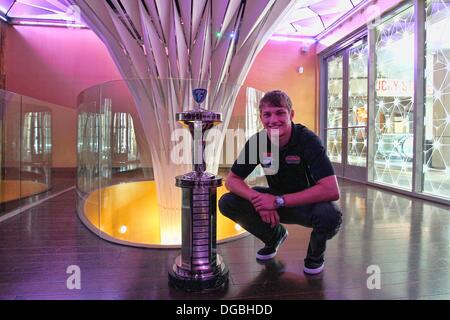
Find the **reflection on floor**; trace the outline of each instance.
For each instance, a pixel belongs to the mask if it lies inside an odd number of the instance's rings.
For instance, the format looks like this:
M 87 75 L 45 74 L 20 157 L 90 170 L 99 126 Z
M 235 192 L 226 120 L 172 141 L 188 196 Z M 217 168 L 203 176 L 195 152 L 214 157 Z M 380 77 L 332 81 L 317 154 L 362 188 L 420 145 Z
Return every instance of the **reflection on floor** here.
M 62 192 L 70 188 L 73 188 L 76 183 L 76 169 L 70 169 L 62 168 L 64 169 L 53 168 L 51 176 L 50 189 L 46 184 L 46 190 L 43 190 L 43 192 L 35 193 L 31 195 L 21 197 L 20 199 L 3 202 L 0 201 L 0 218 L 6 214 L 32 204 L 49 197 Z M 7 194 L 12 191 L 4 189 Z
M 227 291 L 204 295 L 183 293 L 170 289 L 167 284 L 167 271 L 179 253 L 178 249 L 168 250 L 133 248 L 110 243 L 100 239 L 85 228 L 75 215 L 76 191 L 68 192 L 0 224 L 0 298 L 5 299 L 243 299 L 247 298 L 266 299 L 450 299 L 450 213 L 448 207 L 349 182 L 340 181 L 342 196 L 340 201 L 345 217 L 343 228 L 337 236 L 329 241 L 326 256 L 326 266 L 323 274 L 316 276 L 305 276 L 301 270 L 303 259 L 306 253 L 310 229 L 289 224 L 289 236 L 275 259 L 269 264 L 261 265 L 256 262 L 255 253 L 263 244 L 252 236 L 219 245 L 219 250 L 230 270 L 230 284 Z M 67 290 L 66 285 L 67 277 L 66 268 L 71 265 L 78 265 L 81 269 L 81 290 Z M 367 283 L 377 266 L 381 272 L 380 289 L 368 289 Z
M 2 180 L 0 183 L 0 203 L 11 201 L 37 194 L 45 191 L 50 187 L 46 184 L 32 181 L 8 180 Z
M 148 245 L 157 246 L 161 245 L 160 234 L 160 223 L 159 212 L 157 202 L 157 193 L 155 181 L 140 181 L 113 185 L 93 192 L 88 196 L 85 202 L 83 211 L 93 230 L 98 231 L 100 226 L 101 231 L 108 236 L 114 238 L 110 240 L 143 246 Z M 240 226 L 220 214 L 217 207 L 217 241 L 236 236 L 246 232 Z M 217 189 L 217 196 L 218 200 L 228 190 L 222 186 Z

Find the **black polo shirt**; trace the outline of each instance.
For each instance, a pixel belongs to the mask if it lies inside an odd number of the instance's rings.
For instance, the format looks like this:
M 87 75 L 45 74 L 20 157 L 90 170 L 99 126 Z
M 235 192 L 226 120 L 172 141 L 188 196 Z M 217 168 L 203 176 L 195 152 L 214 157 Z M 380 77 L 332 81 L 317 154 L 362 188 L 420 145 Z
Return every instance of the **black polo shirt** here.
M 304 190 L 312 186 L 321 179 L 335 174 L 333 168 L 320 139 L 316 134 L 301 124 L 292 124 L 291 136 L 288 142 L 280 151 L 270 143 L 266 130 L 263 130 L 249 138 L 239 156 L 235 161 L 231 169 L 233 173 L 244 179 L 254 170 L 257 165 L 261 165 L 265 173 L 269 186 L 270 187 L 284 194 L 292 193 Z

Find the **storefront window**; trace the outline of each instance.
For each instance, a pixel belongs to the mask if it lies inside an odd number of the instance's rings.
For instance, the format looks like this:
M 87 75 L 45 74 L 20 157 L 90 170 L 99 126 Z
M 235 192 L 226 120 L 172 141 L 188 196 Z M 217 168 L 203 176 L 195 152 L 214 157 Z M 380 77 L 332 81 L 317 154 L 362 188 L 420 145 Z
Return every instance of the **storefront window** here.
M 425 127 L 424 148 L 423 185 L 423 192 L 437 196 L 450 197 L 450 73 L 450 34 L 448 30 L 450 23 L 450 4 L 445 1 L 432 1 L 428 0 L 426 4 L 425 43 L 426 68 L 425 71 L 425 113 L 424 123 Z
M 414 127 L 413 118 L 414 76 L 414 7 L 409 8 L 389 18 L 376 27 L 376 41 L 375 48 L 376 62 L 375 69 L 376 73 L 375 80 L 375 99 L 374 114 L 375 118 L 374 155 L 374 167 L 369 169 L 374 171 L 374 182 L 390 185 L 406 189 L 412 190 L 413 138 Z
M 343 55 L 338 55 L 329 59 L 328 64 L 328 79 L 327 83 L 328 88 L 327 101 L 328 110 L 327 117 L 327 152 L 332 162 L 341 163 L 342 161 L 342 122 L 343 114 L 342 107 L 343 101 L 342 97 L 343 87 Z
M 347 162 L 351 165 L 361 166 L 366 167 L 367 147 L 367 136 L 366 132 L 367 120 L 367 97 L 368 57 L 368 49 L 367 42 L 361 40 L 354 45 L 349 51 L 349 87 L 348 96 L 349 100 L 348 117 L 348 143 L 347 141 L 348 155 Z
M 327 131 L 327 153 L 329 157 L 332 162 L 341 162 L 342 156 L 341 158 L 342 152 L 342 129 L 332 129 Z

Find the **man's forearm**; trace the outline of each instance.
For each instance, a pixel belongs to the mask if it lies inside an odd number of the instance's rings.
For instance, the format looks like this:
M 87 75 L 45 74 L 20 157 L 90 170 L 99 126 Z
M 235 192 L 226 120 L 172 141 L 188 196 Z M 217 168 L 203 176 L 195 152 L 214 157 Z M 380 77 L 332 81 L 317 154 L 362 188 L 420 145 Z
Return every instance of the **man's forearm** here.
M 335 176 L 330 176 L 325 178 L 317 184 L 309 188 L 299 192 L 284 195 L 285 206 L 290 207 L 305 205 L 316 203 L 323 202 L 335 201 L 339 199 L 339 189 L 337 185 L 336 178 Z
M 237 195 L 249 201 L 251 201 L 251 196 L 258 192 L 248 186 L 244 180 L 238 179 L 233 177 L 229 177 L 226 182 L 226 186 L 228 190 Z
M 292 207 L 311 204 L 321 202 L 331 201 L 327 195 L 323 193 L 320 187 L 315 186 L 299 192 L 284 195 L 285 205 L 287 207 Z

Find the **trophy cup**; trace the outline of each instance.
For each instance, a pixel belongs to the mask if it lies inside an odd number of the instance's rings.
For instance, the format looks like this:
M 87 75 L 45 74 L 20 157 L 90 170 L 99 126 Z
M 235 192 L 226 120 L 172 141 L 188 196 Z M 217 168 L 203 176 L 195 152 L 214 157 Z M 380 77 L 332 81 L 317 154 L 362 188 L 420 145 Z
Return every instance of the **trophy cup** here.
M 222 185 L 222 177 L 206 172 L 204 153 L 205 144 L 204 135 L 205 131 L 222 122 L 220 113 L 211 112 L 200 107 L 201 103 L 206 99 L 207 89 L 193 89 L 193 96 L 197 104 L 192 111 L 182 112 L 176 114 L 177 121 L 189 129 L 193 139 L 193 149 L 194 171 L 176 177 L 176 186 L 182 188 L 182 241 L 181 254 L 176 258 L 175 262 L 169 272 L 169 285 L 180 290 L 191 292 L 202 292 L 215 290 L 226 287 L 228 283 L 228 269 L 224 263 L 222 257 L 216 253 L 216 207 L 217 199 L 216 188 Z

